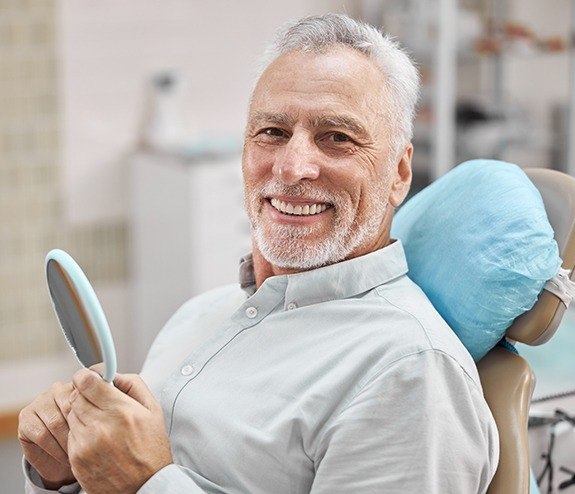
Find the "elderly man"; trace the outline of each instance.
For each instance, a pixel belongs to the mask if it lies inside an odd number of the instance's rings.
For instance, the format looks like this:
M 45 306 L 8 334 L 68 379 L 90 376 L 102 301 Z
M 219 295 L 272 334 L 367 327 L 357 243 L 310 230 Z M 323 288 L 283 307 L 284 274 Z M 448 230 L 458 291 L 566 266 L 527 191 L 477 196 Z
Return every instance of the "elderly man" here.
M 119 375 L 113 388 L 88 369 L 77 372 L 72 383 L 55 385 L 21 413 L 20 438 L 24 449 L 28 492 L 45 492 L 40 486 L 61 492 L 116 493 L 351 493 L 370 492 L 485 493 L 498 463 L 497 429 L 485 402 L 473 360 L 418 287 L 409 280 L 401 242 L 389 239 L 393 210 L 405 199 L 411 181 L 412 121 L 418 90 L 417 70 L 397 45 L 373 28 L 340 15 L 305 18 L 282 31 L 268 54 L 268 63 L 259 78 L 250 103 L 243 158 L 246 208 L 253 230 L 253 253 L 241 263 L 241 284 L 217 289 L 191 300 L 176 313 L 154 342 L 140 376 Z

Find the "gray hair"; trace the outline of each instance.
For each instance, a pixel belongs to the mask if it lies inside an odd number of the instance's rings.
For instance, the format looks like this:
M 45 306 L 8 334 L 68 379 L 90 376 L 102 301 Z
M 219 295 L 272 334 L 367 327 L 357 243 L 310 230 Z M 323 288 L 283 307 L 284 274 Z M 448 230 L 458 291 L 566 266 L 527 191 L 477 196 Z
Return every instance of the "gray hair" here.
M 275 39 L 265 52 L 260 65 L 259 75 L 279 56 L 294 51 L 325 53 L 335 45 L 347 46 L 364 54 L 378 66 L 385 76 L 384 91 L 388 97 L 390 106 L 388 114 L 389 124 L 394 130 L 395 143 L 396 147 L 406 145 L 413 137 L 413 121 L 420 88 L 419 73 L 409 56 L 393 38 L 372 26 L 352 19 L 346 15 L 330 13 L 325 15 L 309 16 L 284 26 L 277 33 Z

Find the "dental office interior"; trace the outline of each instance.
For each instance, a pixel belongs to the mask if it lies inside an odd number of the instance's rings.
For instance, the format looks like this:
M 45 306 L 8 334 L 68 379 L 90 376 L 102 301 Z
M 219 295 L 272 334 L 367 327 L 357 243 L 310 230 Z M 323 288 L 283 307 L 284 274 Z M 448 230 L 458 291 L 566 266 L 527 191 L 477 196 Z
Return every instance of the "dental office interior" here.
M 366 21 L 397 37 L 411 52 L 420 70 L 423 87 L 415 124 L 412 193 L 416 193 L 460 163 L 473 158 L 492 158 L 518 164 L 521 168 L 544 167 L 575 176 L 575 0 L 293 0 L 283 5 L 261 0 L 232 1 L 218 0 L 0 0 L 0 493 L 22 492 L 21 453 L 16 434 L 18 411 L 57 380 L 67 381 L 80 366 L 66 344 L 53 310 L 46 284 L 44 259 L 50 248 L 62 248 L 76 259 L 94 286 L 114 337 L 119 372 L 137 372 L 155 335 L 174 311 L 188 298 L 219 285 L 236 281 L 238 258 L 250 250 L 249 228 L 242 209 L 241 152 L 246 109 L 258 58 L 280 24 L 308 15 L 339 11 Z M 575 308 L 569 307 L 553 339 L 541 346 L 516 345 L 536 376 L 528 429 L 531 468 L 542 492 L 575 492 Z

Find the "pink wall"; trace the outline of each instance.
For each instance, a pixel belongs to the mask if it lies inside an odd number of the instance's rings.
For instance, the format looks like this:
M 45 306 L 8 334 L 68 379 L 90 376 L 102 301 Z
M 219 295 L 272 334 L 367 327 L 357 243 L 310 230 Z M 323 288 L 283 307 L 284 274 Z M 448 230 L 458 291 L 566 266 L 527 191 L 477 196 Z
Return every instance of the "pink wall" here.
M 66 216 L 73 223 L 96 223 L 126 218 L 127 212 L 124 156 L 133 148 L 142 112 L 146 83 L 151 73 L 168 68 L 177 69 L 185 77 L 184 110 L 192 126 L 198 130 L 223 132 L 241 136 L 247 99 L 252 84 L 254 63 L 278 26 L 285 22 L 308 14 L 342 10 L 345 2 L 330 0 L 294 0 L 282 5 L 263 0 L 236 1 L 216 0 L 121 0 L 59 0 L 59 27 L 63 144 Z

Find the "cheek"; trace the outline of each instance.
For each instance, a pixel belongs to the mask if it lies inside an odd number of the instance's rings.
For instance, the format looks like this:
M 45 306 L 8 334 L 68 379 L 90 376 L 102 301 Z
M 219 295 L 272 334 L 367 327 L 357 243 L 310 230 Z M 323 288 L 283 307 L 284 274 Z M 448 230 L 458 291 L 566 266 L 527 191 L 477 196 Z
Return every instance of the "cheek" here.
M 251 176 L 253 176 L 256 169 L 253 153 L 246 145 L 243 150 L 242 159 L 242 173 L 244 181 L 244 184 L 252 180 Z
M 254 144 L 244 146 L 242 158 L 242 167 L 244 198 L 244 206 L 249 216 L 256 215 L 261 206 L 260 201 L 260 194 L 269 178 L 269 170 L 266 172 L 265 159 L 261 150 Z
M 242 159 L 242 167 L 245 178 L 252 177 L 252 179 L 263 176 L 267 173 L 270 173 L 273 165 L 273 156 L 268 149 L 253 143 L 247 143 L 244 147 Z
M 347 195 L 351 208 L 359 214 L 364 214 L 364 209 L 369 208 L 372 203 L 370 199 L 373 195 L 374 190 L 376 190 L 374 183 L 380 179 L 372 173 L 370 168 L 354 161 L 349 163 L 344 167 L 340 168 L 340 172 L 332 178 L 332 187 L 342 195 Z
M 360 201 L 358 207 L 358 214 L 365 218 L 369 216 L 379 216 L 384 213 L 388 205 L 391 188 L 391 179 L 387 176 L 383 177 L 378 176 L 374 177 L 371 177 L 363 183 L 360 192 Z

